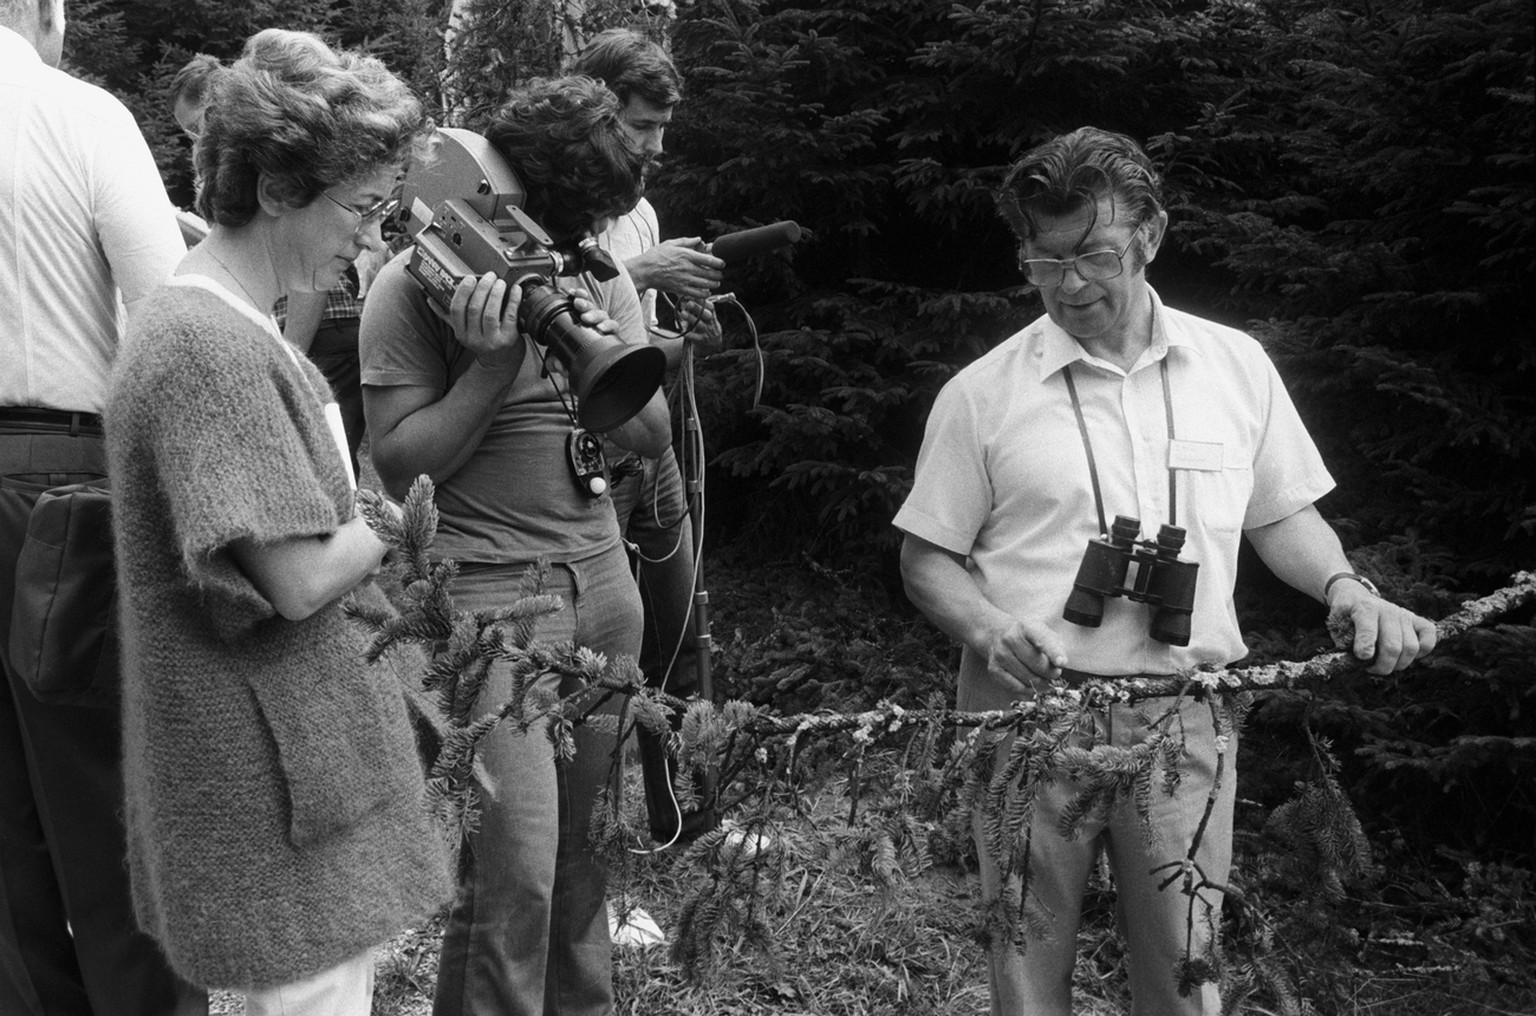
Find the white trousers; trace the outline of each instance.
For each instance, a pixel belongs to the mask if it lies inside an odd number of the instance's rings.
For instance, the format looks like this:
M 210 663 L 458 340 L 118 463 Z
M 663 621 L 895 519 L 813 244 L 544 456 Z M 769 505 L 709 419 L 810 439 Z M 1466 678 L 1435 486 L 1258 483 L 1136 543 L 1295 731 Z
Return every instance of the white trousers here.
M 276 987 L 246 992 L 245 1009 L 246 1016 L 370 1016 L 374 986 L 374 960 L 371 950 L 309 978 Z

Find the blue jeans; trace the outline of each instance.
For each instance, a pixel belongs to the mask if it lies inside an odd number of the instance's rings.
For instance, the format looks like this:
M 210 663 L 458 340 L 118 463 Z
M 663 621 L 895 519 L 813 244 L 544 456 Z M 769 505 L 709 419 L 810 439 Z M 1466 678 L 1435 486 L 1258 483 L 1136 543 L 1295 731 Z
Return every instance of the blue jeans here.
M 1186 699 L 1180 708 L 1187 749 L 1180 766 L 1183 777 L 1174 796 L 1165 795 L 1160 783 L 1153 789 L 1150 815 L 1157 842 L 1145 844 L 1133 801 L 1128 799 L 1091 813 L 1078 836 L 1067 840 L 1056 830 L 1059 817 L 1079 788 L 1064 778 L 1046 786 L 1038 795 L 1030 831 L 1030 890 L 1036 901 L 1054 916 L 1049 940 L 1028 940 L 1022 957 L 1006 940 L 993 945 L 989 957 L 992 1016 L 1070 1016 L 1072 975 L 1084 896 L 1101 841 L 1115 879 L 1117 921 L 1128 950 L 1134 1016 L 1215 1016 L 1221 1009 L 1216 985 L 1206 984 L 1185 998 L 1178 995 L 1174 967 L 1185 952 L 1189 902 L 1177 880 L 1164 891 L 1157 887 L 1171 872 L 1149 873 L 1153 867 L 1184 858 L 1203 814 L 1216 772 L 1217 749 L 1209 704 Z M 1195 858 L 1211 882 L 1226 884 L 1231 860 L 1237 738 L 1231 737 L 1214 808 Z M 1134 714 L 1157 717 L 1173 704 L 1173 698 L 1154 698 L 1132 705 L 1119 704 L 1094 714 L 1097 741 L 1125 748 L 1145 740 L 1149 729 Z M 988 856 L 979 816 L 974 822 L 984 899 L 996 898 L 1000 871 Z M 1196 904 L 1193 955 L 1200 957 L 1210 940 L 1203 905 Z M 1221 893 L 1202 889 L 1198 894 L 1220 922 Z
M 523 737 L 507 722 L 485 739 L 480 756 L 493 786 L 483 788 L 479 828 L 470 838 L 465 876 L 445 931 L 434 1004 L 434 1016 L 605 1016 L 613 1010 L 610 945 L 606 921 L 605 871 L 587 840 L 594 797 L 615 771 L 616 739 L 584 725 L 576 729 L 576 759 L 557 769 L 546 731 L 537 724 Z M 565 608 L 538 621 L 534 637 L 545 642 L 574 641 L 608 656 L 636 655 L 640 640 L 642 606 L 621 545 L 581 561 L 554 565 L 544 591 L 560 595 Z M 464 565 L 451 590 L 457 609 L 474 610 L 507 606 L 518 596 L 528 565 Z M 494 666 L 479 703 L 481 714 L 495 709 L 512 696 L 510 667 Z M 573 691 L 574 684 L 547 674 L 538 687 L 555 694 Z

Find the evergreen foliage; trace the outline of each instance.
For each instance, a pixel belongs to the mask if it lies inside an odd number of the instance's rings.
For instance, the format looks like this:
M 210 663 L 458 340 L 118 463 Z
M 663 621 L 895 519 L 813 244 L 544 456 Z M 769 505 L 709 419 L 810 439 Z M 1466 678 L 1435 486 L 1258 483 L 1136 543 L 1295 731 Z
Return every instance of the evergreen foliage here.
M 438 73 L 436 94 L 446 124 L 477 129 L 502 102 L 512 88 L 533 78 L 557 75 L 566 59 L 594 34 L 608 27 L 627 26 L 660 39 L 666 20 L 663 5 L 621 0 L 462 0 L 453 6 L 456 17 L 443 16 L 448 54 Z
M 976 3 L 857 0 L 813 7 L 747 0 L 704 0 L 681 7 L 671 38 L 689 87 L 651 194 L 671 232 L 704 233 L 791 217 L 814 229 L 793 254 L 733 268 L 730 280 L 764 322 L 765 406 L 749 412 L 755 353 L 736 347 L 703 365 L 702 397 L 719 477 L 716 520 L 771 547 L 793 542 L 818 558 L 847 561 L 887 554 L 897 538 L 887 523 L 906 490 L 927 404 L 946 376 L 1039 311 L 1013 268 L 1012 243 L 991 210 L 990 193 L 1011 157 L 1045 136 L 1089 122 L 1145 138 L 1167 172 L 1175 231 L 1154 280 L 1175 303 L 1254 330 L 1276 356 L 1341 485 L 1328 507 L 1353 541 L 1404 576 L 1485 587 L 1529 561 L 1536 544 L 1532 331 L 1531 7 L 1513 0 L 1435 4 L 1416 2 Z
M 111 90 L 132 110 L 157 160 L 169 193 L 179 205 L 189 205 L 192 197 L 191 147 L 172 117 L 167 89 L 176 72 L 196 53 L 208 53 L 227 61 L 237 57 L 247 38 L 268 27 L 315 31 L 334 43 L 371 52 L 419 86 L 441 63 L 441 40 L 435 23 L 439 13 L 437 0 L 198 0 L 71 0 L 65 44 L 65 68 Z
M 1536 551 L 1536 303 L 1530 272 L 1536 253 L 1536 176 L 1533 172 L 1532 7 L 1520 1 L 1422 3 L 1400 0 L 1385 4 L 1267 3 L 1256 5 L 1263 31 L 1257 63 L 1273 72 L 1252 77 L 1163 145 L 1182 198 L 1174 216 L 1176 234 L 1226 273 L 1225 307 L 1261 324 L 1255 330 L 1275 357 L 1342 487 L 1331 503 L 1369 542 L 1400 534 L 1421 539 L 1420 557 L 1451 549 L 1455 560 L 1438 560 L 1441 581 L 1483 584 L 1529 563 Z
M 476 750 L 499 724 L 511 722 L 523 735 L 547 730 L 558 767 L 575 757 L 574 727 L 583 723 L 601 726 L 623 742 L 637 723 L 666 736 L 677 765 L 679 798 L 697 800 L 692 772 L 713 773 L 718 811 L 735 818 L 701 836 L 688 850 L 708 873 L 682 907 L 674 956 L 694 974 L 708 973 L 728 941 L 750 946 L 778 963 L 766 907 L 780 893 L 794 844 L 783 832 L 802 809 L 808 776 L 823 786 L 826 762 L 843 770 L 848 813 L 836 850 L 887 889 L 928 866 L 934 831 L 955 829 L 977 816 L 985 849 L 1007 879 L 997 898 L 982 900 L 978 936 L 1025 949 L 1051 926 L 1030 892 L 1031 816 L 1041 787 L 1067 782 L 1077 791 L 1054 833 L 1075 837 L 1087 815 L 1129 799 L 1146 824 L 1153 794 L 1176 794 L 1184 748 L 1178 703 L 1159 714 L 1137 712 L 1146 733 L 1129 749 L 1106 744 L 1092 716 L 1112 702 L 1161 702 L 1169 694 L 1202 699 L 1214 718 L 1218 766 L 1203 816 L 1184 852 L 1153 871 L 1168 871 L 1160 886 L 1188 898 L 1187 950 L 1173 975 L 1183 990 L 1231 978 L 1217 951 L 1193 951 L 1196 925 L 1216 926 L 1221 917 L 1201 893 L 1229 887 L 1212 883 L 1196 861 L 1219 786 L 1232 776 L 1227 758 L 1247 705 L 1232 693 L 1297 686 L 1342 672 L 1347 659 L 1341 652 L 1296 667 L 1282 664 L 1246 672 L 1198 671 L 1173 678 L 1090 681 L 991 713 L 958 713 L 937 703 L 913 711 L 887 701 L 861 712 L 781 715 L 737 701 L 682 703 L 646 686 L 632 658 L 609 661 L 585 648 L 536 640 L 537 618 L 559 606 L 541 591 L 541 570 L 532 570 L 519 597 L 507 608 L 469 612 L 454 610 L 449 587 L 455 568 L 428 556 L 435 514 L 430 480 L 421 477 L 397 515 L 372 491 L 359 494 L 360 512 L 393 549 L 401 614 L 351 609 L 373 636 L 370 659 L 416 644 L 425 655 L 421 688 L 437 695 L 422 711 L 438 738 L 429 767 L 430 800 L 450 842 L 461 848 L 475 828 L 478 797 L 488 777 L 475 766 Z M 1313 742 L 1320 772 L 1295 803 L 1276 810 L 1271 823 L 1290 848 L 1292 865 L 1316 878 L 1330 898 L 1342 898 L 1342 885 L 1369 869 L 1369 848 L 1324 744 Z M 610 793 L 592 827 L 595 843 L 621 871 L 633 865 L 643 826 L 635 807 Z M 1501 611 L 1536 600 L 1536 575 L 1528 573 L 1504 593 L 1470 605 L 1443 625 L 1447 636 L 1470 630 Z M 510 665 L 515 676 L 512 697 L 500 706 L 483 701 L 484 679 L 492 662 Z M 575 689 L 556 698 L 534 692 L 534 677 L 557 673 Z M 597 705 L 616 694 L 627 701 L 618 718 L 596 714 Z M 935 766 L 941 736 L 953 739 L 946 764 Z M 669 712 L 686 708 L 679 732 L 672 735 Z M 1246 969 L 1262 970 L 1262 948 Z

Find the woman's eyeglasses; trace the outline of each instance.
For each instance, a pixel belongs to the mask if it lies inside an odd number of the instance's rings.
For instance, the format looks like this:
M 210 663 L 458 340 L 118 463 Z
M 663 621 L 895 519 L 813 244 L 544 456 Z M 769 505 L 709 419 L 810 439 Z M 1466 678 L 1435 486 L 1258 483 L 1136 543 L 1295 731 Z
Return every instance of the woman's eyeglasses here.
M 335 198 L 326 191 L 320 193 L 333 203 L 357 218 L 355 233 L 361 234 L 368 225 L 377 222 L 381 222 L 396 210 L 401 202 L 398 196 L 392 195 L 381 200 L 366 209 L 360 210 L 352 207 Z

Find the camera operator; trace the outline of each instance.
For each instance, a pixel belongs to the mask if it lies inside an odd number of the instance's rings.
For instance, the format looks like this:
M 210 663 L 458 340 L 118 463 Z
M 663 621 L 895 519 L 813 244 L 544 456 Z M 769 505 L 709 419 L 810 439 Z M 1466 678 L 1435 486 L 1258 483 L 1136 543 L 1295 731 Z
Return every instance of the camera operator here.
M 397 495 L 421 472 L 435 481 L 440 524 L 434 549 L 460 564 L 452 595 L 461 610 L 504 608 L 518 596 L 531 567 L 542 560 L 551 564 L 544 590 L 562 597 L 563 610 L 538 621 L 537 639 L 575 642 L 614 658 L 640 650 L 641 608 L 609 498 L 587 494 L 575 484 L 566 446 L 575 425 L 565 379 L 546 375 L 516 321 L 521 295 L 491 274 L 461 281 L 445 320 L 405 269 L 409 251 L 383 268 L 365 303 L 361 341 L 365 405 L 373 460 L 386 486 Z M 614 762 L 615 740 L 584 725 L 577 728 L 577 757 L 557 767 L 544 727 L 522 734 L 504 724 L 487 739 L 480 756 L 490 776 L 478 829 L 471 836 L 461 891 L 445 930 L 434 1009 L 437 1016 L 530 1016 L 610 1013 L 613 1003 L 603 870 L 587 840 L 593 800 Z M 601 231 L 610 219 L 633 207 L 641 193 L 644 155 L 621 123 L 617 98 L 591 78 L 535 81 L 515 91 L 493 117 L 485 137 L 514 169 L 527 192 L 524 210 L 558 242 Z M 645 342 L 638 295 L 624 273 L 605 283 L 582 275 L 583 285 L 626 341 Z M 606 436 L 624 447 L 654 458 L 671 444 L 665 400 L 658 390 L 640 414 Z M 511 668 L 498 663 L 481 695 L 487 711 L 512 697 Z M 546 674 L 538 688 L 552 694 L 574 690 Z M 604 319 L 589 307 L 583 319 L 590 326 Z
M 43 598 L 49 591 L 18 583 L 17 569 L 34 506 L 47 489 L 79 482 L 102 484 L 108 467 L 101 420 L 109 370 L 125 328 L 124 305 L 135 310 L 186 252 L 152 156 L 130 112 L 110 94 L 59 70 L 66 24 L 63 0 L 0 0 L 0 178 L 0 497 L 0 762 L 0 1012 L 10 1016 L 126 1016 L 207 1013 L 207 996 L 176 979 L 155 941 L 136 925 L 126 868 L 116 667 L 28 666 L 13 645 L 13 598 Z M 83 579 L 66 571 L 64 582 Z
M 637 472 L 615 480 L 612 495 L 620 526 L 638 558 L 637 578 L 645 608 L 645 630 L 639 662 L 648 684 L 685 698 L 697 691 L 697 647 L 691 631 L 695 583 L 694 538 L 683 481 L 675 454 L 670 447 L 659 457 L 641 459 Z M 615 221 L 598 239 L 628 271 L 642 297 L 651 342 L 667 354 L 669 370 L 678 367 L 689 342 L 710 353 L 721 345 L 720 326 L 706 297 L 720 285 L 724 262 L 710 254 L 698 236 L 660 241 L 658 219 L 650 203 L 642 197 L 636 206 Z M 662 154 L 664 132 L 682 95 L 682 79 L 664 48 L 631 29 L 610 29 L 596 35 L 567 69 L 600 80 L 620 98 L 622 121 L 646 153 L 648 170 Z M 652 837 L 667 843 L 681 819 L 672 803 L 664 751 L 659 740 L 642 732 L 640 739 Z M 678 297 L 678 332 L 657 327 L 657 290 Z
M 908 595 L 940 628 L 963 644 L 957 703 L 962 710 L 999 710 L 1056 682 L 1078 683 L 1091 676 L 1172 675 L 1204 663 L 1226 666 L 1246 655 L 1231 601 L 1242 533 L 1279 578 L 1354 622 L 1353 653 L 1376 674 L 1390 674 L 1434 648 L 1432 624 L 1380 598 L 1368 580 L 1353 574 L 1336 536 L 1313 505 L 1334 484 L 1263 349 L 1249 336 L 1163 305 L 1145 278 L 1167 229 L 1159 176 L 1137 144 L 1121 135 L 1086 127 L 1035 147 L 1015 163 L 998 195 L 1000 210 L 1019 239 L 1022 270 L 1041 293 L 1047 314 L 963 370 L 942 389 L 929 419 L 911 494 L 894 520 L 905 535 L 901 561 Z M 1056 830 L 1063 810 L 1082 787 L 1062 778 L 1039 792 L 1028 831 L 1029 906 L 1055 916 L 1050 939 L 1029 942 L 1021 956 L 1007 940 L 990 945 L 992 1012 L 1001 1016 L 1069 1014 L 1071 983 L 1084 891 L 1101 838 L 1116 879 L 1119 919 L 1129 950 L 1134 1014 L 1217 1013 L 1220 1003 L 1212 983 L 1181 997 L 1173 973 L 1185 950 L 1190 901 L 1149 869 L 1186 855 L 1214 785 L 1215 805 L 1195 858 L 1207 880 L 1225 885 L 1229 872 L 1235 780 L 1230 771 L 1218 779 L 1219 743 L 1207 702 L 1181 703 L 1185 750 L 1176 796 L 1154 791 L 1151 819 L 1157 843 L 1145 845 L 1134 803 L 1124 799 L 1091 815 L 1083 833 L 1069 840 Z M 1104 596 L 1097 627 L 1062 618 L 1088 543 L 1106 530 L 1105 515 L 1117 513 L 1188 530 L 1181 557 L 1198 564 L 1186 646 L 1132 596 Z M 1176 706 L 1170 697 L 1098 711 L 1082 742 L 1128 747 L 1145 736 L 1147 719 Z M 1220 892 L 1202 888 L 1192 927 L 1195 959 L 1212 949 L 1210 924 L 1219 920 Z M 1003 888 L 977 823 L 983 894 L 994 901 Z

